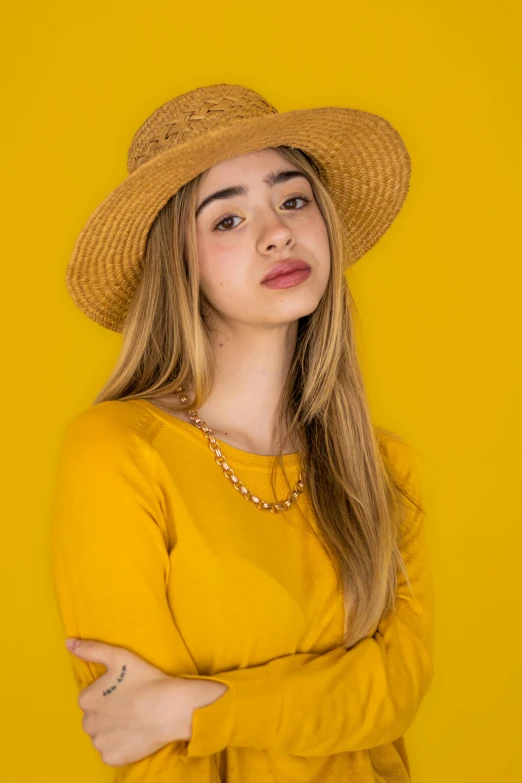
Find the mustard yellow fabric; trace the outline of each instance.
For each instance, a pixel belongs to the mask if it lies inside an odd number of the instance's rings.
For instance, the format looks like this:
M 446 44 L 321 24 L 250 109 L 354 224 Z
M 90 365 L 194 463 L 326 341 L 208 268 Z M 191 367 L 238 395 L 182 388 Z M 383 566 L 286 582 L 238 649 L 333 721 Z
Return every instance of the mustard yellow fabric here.
M 423 515 L 411 509 L 401 544 L 413 595 L 400 572 L 396 609 L 384 617 L 375 632 L 347 651 L 342 643 L 343 605 L 330 561 L 294 508 L 283 516 L 261 511 L 244 499 L 223 474 L 203 434 L 191 424 L 176 419 L 145 400 L 105 401 L 77 414 L 66 426 L 59 454 L 51 515 L 51 554 L 57 601 L 66 635 L 123 646 L 173 676 L 204 677 L 226 683 L 230 689 L 215 702 L 194 712 L 192 740 L 173 742 L 146 759 L 114 769 L 114 781 L 160 783 L 342 783 L 409 782 L 410 772 L 404 737 L 433 678 L 433 580 Z M 246 486 L 263 500 L 274 500 L 269 477 L 272 457 L 252 454 L 221 443 L 226 459 Z M 388 447 L 415 496 L 420 497 L 419 473 L 410 445 L 387 436 Z M 83 661 L 71 654 L 70 661 L 79 691 L 106 671 L 104 665 Z M 299 454 L 284 455 L 288 475 L 294 484 L 299 474 Z M 297 500 L 314 526 L 305 491 Z M 279 472 L 276 498 L 287 497 L 288 491 Z

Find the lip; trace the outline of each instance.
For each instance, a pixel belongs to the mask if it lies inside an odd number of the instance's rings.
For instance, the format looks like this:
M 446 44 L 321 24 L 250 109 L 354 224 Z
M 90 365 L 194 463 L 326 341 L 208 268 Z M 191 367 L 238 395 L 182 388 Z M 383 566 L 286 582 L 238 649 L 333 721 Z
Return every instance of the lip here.
M 310 269 L 310 265 L 302 260 L 297 258 L 291 258 L 275 264 L 264 277 L 261 282 L 263 283 L 278 276 L 287 274 L 299 270 Z

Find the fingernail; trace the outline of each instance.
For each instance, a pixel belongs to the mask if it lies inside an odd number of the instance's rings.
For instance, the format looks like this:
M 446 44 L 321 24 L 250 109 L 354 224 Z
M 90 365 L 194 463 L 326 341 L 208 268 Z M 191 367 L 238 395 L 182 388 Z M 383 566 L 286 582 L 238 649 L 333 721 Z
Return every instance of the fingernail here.
M 74 649 L 78 646 L 79 642 L 79 640 L 75 638 L 70 638 L 66 640 L 66 646 L 70 649 Z

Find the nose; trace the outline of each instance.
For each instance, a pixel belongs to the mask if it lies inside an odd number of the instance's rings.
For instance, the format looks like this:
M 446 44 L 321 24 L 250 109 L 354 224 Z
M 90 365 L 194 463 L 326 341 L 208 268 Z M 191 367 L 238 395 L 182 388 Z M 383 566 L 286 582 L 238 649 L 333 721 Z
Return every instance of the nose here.
M 268 211 L 267 216 L 263 219 L 258 241 L 258 249 L 260 253 L 264 253 L 276 250 L 280 250 L 286 247 L 291 247 L 295 242 L 294 236 L 288 225 L 276 215 L 272 212 Z

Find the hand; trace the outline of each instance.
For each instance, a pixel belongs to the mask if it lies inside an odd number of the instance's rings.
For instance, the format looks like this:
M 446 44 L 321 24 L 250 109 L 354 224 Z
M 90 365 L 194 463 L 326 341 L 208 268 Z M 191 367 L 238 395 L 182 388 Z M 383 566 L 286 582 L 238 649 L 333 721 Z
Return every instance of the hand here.
M 80 640 L 78 647 L 69 650 L 82 660 L 98 662 L 106 666 L 107 672 L 81 691 L 77 701 L 84 714 L 82 725 L 106 764 L 117 767 L 142 759 L 169 743 L 178 740 L 189 740 L 191 736 L 192 713 L 195 708 L 192 683 L 201 685 L 202 681 L 172 677 L 125 648 L 93 640 Z

